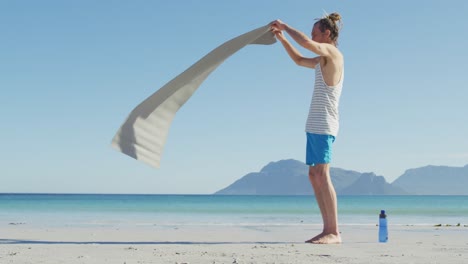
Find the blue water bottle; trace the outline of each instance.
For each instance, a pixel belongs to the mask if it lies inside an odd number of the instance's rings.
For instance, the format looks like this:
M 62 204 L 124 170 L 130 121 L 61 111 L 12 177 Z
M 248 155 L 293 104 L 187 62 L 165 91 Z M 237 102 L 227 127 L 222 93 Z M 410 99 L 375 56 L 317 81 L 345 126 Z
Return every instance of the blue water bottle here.
M 387 220 L 385 212 L 385 210 L 381 210 L 381 212 L 379 216 L 379 242 L 387 242 L 388 240 L 388 229 Z

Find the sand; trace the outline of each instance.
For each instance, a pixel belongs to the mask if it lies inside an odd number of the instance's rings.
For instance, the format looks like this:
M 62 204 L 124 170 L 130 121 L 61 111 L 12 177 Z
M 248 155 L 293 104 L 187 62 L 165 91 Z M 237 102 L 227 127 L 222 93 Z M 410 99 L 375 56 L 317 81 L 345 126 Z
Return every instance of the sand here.
M 302 243 L 320 231 L 320 225 L 260 226 L 225 226 L 221 225 L 193 226 L 166 226 L 148 225 L 119 227 L 103 226 L 38 227 L 23 223 L 12 224 L 5 223 L 0 226 L 0 264 L 13 263 L 17 264 L 26 263 L 118 263 L 122 264 L 167 263 L 343 263 L 468 263 L 468 227 L 462 226 L 390 226 L 389 243 L 377 243 L 377 227 L 369 225 L 357 225 L 341 226 L 343 245 L 315 245 Z

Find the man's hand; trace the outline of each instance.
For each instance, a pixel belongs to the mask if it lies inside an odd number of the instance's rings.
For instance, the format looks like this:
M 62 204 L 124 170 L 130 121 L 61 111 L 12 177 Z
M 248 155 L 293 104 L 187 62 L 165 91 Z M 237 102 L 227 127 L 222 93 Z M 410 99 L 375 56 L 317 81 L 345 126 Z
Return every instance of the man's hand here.
M 282 41 L 286 40 L 284 36 L 282 31 L 274 28 L 271 29 L 272 33 L 274 33 L 276 38 L 280 41 Z
M 271 26 L 272 30 L 277 30 L 281 31 L 285 29 L 286 25 L 284 22 L 278 19 L 279 20 L 276 20 L 270 23 L 270 28 Z
M 286 26 L 286 24 L 280 20 L 276 20 L 272 22 L 271 21 L 270 26 L 271 30 L 275 35 L 277 39 L 281 41 L 285 40 L 285 38 L 283 34 L 282 30 L 284 30 Z

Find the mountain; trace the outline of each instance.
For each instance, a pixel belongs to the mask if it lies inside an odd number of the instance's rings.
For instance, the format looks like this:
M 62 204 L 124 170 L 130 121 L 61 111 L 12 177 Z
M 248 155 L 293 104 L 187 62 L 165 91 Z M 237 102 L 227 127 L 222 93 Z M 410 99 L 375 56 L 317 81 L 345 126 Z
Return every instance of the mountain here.
M 215 193 L 225 195 L 309 195 L 314 193 L 308 178 L 308 166 L 297 160 L 290 159 L 276 162 L 272 162 L 267 165 L 258 172 L 249 173 L 227 187 Z M 358 172 L 336 168 L 330 168 L 331 179 L 338 194 L 406 194 L 400 188 L 392 186 L 386 182 L 384 178 L 371 173 L 363 174 Z
M 423 195 L 468 195 L 468 165 L 462 167 L 434 166 L 427 166 L 408 170 L 401 176 L 392 183 L 392 185 L 400 188 L 412 194 Z
M 405 195 L 409 194 L 397 186 L 393 186 L 387 182 L 383 176 L 378 176 L 373 173 L 363 173 L 359 178 L 347 187 L 341 190 L 338 194 L 347 195 Z
M 353 183 L 358 179 L 361 177 L 361 173 L 353 171 L 341 169 L 339 168 L 330 168 L 330 174 L 332 182 L 337 193 L 337 194 L 341 194 L 342 191 Z M 308 165 L 303 164 L 306 166 Z
M 364 173 L 336 168 L 330 168 L 331 179 L 338 195 L 468 195 L 468 165 L 461 167 L 435 166 L 427 166 L 408 170 L 390 185 L 383 176 L 378 176 L 373 173 Z M 290 159 L 276 162 L 272 162 L 267 165 L 258 172 L 249 173 L 225 188 L 215 193 L 225 195 L 308 195 L 313 194 L 313 190 L 309 182 L 308 175 L 308 166 L 297 160 Z
M 289 195 L 294 189 L 294 194 L 302 195 L 307 194 L 312 194 L 310 183 L 308 181 L 308 168 L 304 163 L 292 159 L 276 162 L 271 162 L 259 172 L 249 173 L 227 187 L 215 193 L 215 194 L 234 195 Z

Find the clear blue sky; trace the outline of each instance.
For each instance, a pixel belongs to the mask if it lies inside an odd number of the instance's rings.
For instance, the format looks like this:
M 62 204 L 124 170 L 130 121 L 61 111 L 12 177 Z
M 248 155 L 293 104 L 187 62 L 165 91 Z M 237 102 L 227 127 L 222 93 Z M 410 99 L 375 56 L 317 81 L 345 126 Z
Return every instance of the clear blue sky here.
M 155 91 L 213 49 L 227 40 L 279 18 L 308 35 L 315 19 L 323 14 L 323 10 L 342 13 L 344 26 L 340 38 L 340 48 L 345 56 L 345 80 L 341 102 L 341 128 L 335 145 L 332 166 L 383 175 L 390 183 L 407 169 L 428 165 L 465 166 L 468 162 L 468 93 L 466 75 L 468 52 L 468 1 L 250 1 L 181 1 L 23 1 L 0 1 L 0 95 L 1 141 L 0 192 L 123 193 L 211 193 L 225 187 L 249 172 L 258 171 L 269 162 L 292 158 L 303 161 L 305 150 L 304 126 L 313 89 L 314 70 L 297 67 L 289 58 L 279 43 L 272 46 L 249 46 L 230 58 L 213 73 L 178 113 L 172 125 L 159 170 L 112 150 L 110 141 L 131 110 Z

